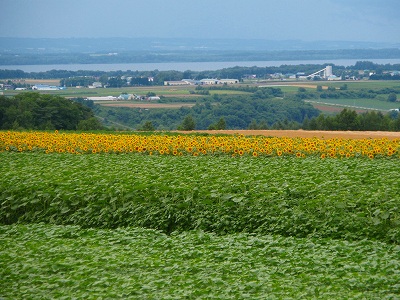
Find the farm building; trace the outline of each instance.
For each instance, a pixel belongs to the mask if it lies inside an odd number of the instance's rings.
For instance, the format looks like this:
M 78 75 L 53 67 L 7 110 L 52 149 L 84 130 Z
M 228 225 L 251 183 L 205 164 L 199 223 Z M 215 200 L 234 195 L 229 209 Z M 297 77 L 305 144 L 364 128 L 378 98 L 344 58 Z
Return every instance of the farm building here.
M 93 82 L 92 85 L 89 86 L 89 88 L 102 88 L 103 86 L 101 82 Z
M 164 81 L 164 86 L 175 86 L 187 85 L 191 84 L 185 81 L 181 80 L 182 81 Z
M 190 79 L 182 79 L 182 81 L 186 82 L 191 85 L 198 85 L 200 82 L 198 80 Z
M 146 98 L 148 99 L 146 100 L 152 101 L 156 100 L 160 100 L 160 97 L 158 96 L 151 96 Z
M 85 98 L 85 100 L 100 101 L 114 101 L 118 100 L 118 98 L 113 96 L 100 96 L 98 97 L 89 97 Z
M 65 87 L 55 86 L 46 85 L 42 84 L 39 84 L 32 86 L 32 90 L 39 90 L 46 91 L 55 90 L 59 90 L 66 89 Z
M 337 81 L 341 80 L 341 77 L 338 77 L 334 75 L 331 75 L 327 77 L 327 80 L 330 81 Z
M 218 84 L 235 84 L 239 83 L 239 80 L 237 79 L 220 79 L 222 80 L 218 80 Z
M 211 85 L 218 84 L 218 80 L 216 79 L 202 79 L 201 81 L 200 79 L 200 84 L 207 85 Z
M 190 79 L 183 79 L 179 81 L 164 81 L 164 85 L 166 86 L 170 85 L 172 86 L 189 85 L 195 85 L 199 84 L 199 81 L 194 80 Z
M 133 94 L 132 94 L 122 93 L 124 94 L 120 94 L 117 98 L 119 100 L 134 100 L 135 98 Z

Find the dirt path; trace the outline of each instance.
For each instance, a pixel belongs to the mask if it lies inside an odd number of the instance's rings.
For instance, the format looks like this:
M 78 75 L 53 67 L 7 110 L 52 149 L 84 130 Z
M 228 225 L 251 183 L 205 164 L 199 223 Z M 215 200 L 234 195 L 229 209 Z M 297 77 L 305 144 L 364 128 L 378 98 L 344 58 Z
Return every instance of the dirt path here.
M 283 87 L 287 86 L 298 87 L 311 88 L 316 89 L 318 85 L 316 84 L 300 83 L 294 82 L 282 83 L 278 83 L 274 82 L 272 83 L 268 83 L 264 85 L 261 86 L 264 87 Z M 322 85 L 322 89 L 325 90 L 329 89 L 328 88 L 328 86 Z
M 140 108 L 146 109 L 157 108 L 173 108 L 188 107 L 192 107 L 197 103 L 107 103 L 105 104 L 101 104 L 102 106 L 119 107 Z
M 314 137 L 326 139 L 335 138 L 355 139 L 372 138 L 381 138 L 396 139 L 400 139 L 400 132 L 367 131 L 318 131 L 296 130 L 214 130 L 200 130 L 194 132 L 201 132 L 213 134 L 232 134 L 255 135 L 259 135 L 277 137 L 301 137 L 310 138 Z M 181 133 L 187 133 L 186 131 Z

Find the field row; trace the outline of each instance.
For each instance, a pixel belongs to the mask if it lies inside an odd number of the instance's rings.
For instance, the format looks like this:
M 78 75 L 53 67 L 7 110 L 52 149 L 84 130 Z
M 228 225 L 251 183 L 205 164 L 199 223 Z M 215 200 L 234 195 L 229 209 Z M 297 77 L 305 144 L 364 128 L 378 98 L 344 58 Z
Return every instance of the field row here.
M 0 297 L 6 299 L 267 299 L 346 299 L 397 299 L 400 293 L 400 247 L 367 240 L 353 242 L 336 240 L 301 239 L 281 236 L 240 234 L 221 236 L 200 231 L 180 233 L 169 236 L 156 231 L 136 228 L 100 229 L 83 229 L 78 226 L 64 226 L 31 224 L 21 225 L 0 226 Z
M 398 181 L 400 166 L 397 159 L 321 159 L 312 157 L 301 159 L 295 157 L 258 159 L 248 156 L 239 159 L 226 156 L 157 156 L 124 154 L 118 155 L 82 155 L 2 152 L 0 156 L 1 163 L 0 168 L 0 224 L 40 222 L 62 224 L 72 224 L 89 227 L 114 228 L 124 226 L 153 228 L 167 233 L 200 230 L 221 234 L 245 232 L 301 237 L 324 237 L 354 240 L 369 238 L 396 243 L 400 243 L 400 191 Z
M 262 156 L 266 157 L 277 156 L 290 156 L 301 158 L 310 156 L 324 158 L 341 158 L 364 157 L 372 158 L 379 157 L 400 157 L 400 139 L 345 139 L 335 138 L 329 139 L 307 138 L 269 137 L 256 136 L 248 137 L 241 135 L 224 136 L 206 135 L 170 135 L 154 134 L 150 135 L 128 134 L 104 134 L 82 133 L 36 132 L 0 132 L 0 152 L 33 152 L 82 154 L 87 153 L 138 153 L 152 155 L 172 155 L 176 156 L 189 155 L 193 156 L 212 155 L 247 156 L 257 157 Z

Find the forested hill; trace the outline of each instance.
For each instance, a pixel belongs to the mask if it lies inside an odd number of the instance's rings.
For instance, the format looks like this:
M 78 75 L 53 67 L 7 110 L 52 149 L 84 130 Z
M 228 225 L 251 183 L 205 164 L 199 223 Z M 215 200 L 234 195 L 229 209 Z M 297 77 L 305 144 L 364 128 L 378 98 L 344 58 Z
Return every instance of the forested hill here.
M 95 118 L 92 110 L 86 106 L 68 99 L 59 96 L 47 95 L 29 92 L 30 93 L 23 93 L 11 98 L 0 96 L 0 129 L 14 129 L 18 130 L 22 129 L 49 130 L 59 129 L 68 130 L 74 130 L 78 129 L 82 130 L 97 129 L 103 128 L 99 121 Z
M 133 129 L 141 129 L 146 124 L 152 123 L 152 128 L 159 130 L 175 130 L 182 125 L 185 118 L 189 117 L 194 121 L 193 129 L 199 130 L 213 128 L 222 118 L 225 128 L 230 129 L 245 129 L 249 128 L 258 129 L 265 129 L 284 121 L 286 126 L 292 125 L 298 128 L 305 119 L 315 117 L 319 115 L 319 111 L 310 104 L 295 98 L 281 98 L 284 96 L 281 90 L 277 88 L 256 89 L 258 92 L 241 95 L 216 95 L 197 100 L 197 103 L 192 107 L 183 107 L 179 109 L 151 109 L 147 110 L 138 108 L 132 109 L 117 107 L 106 107 L 98 105 L 94 108 L 95 113 L 106 121 L 111 121 L 110 125 L 117 123 Z

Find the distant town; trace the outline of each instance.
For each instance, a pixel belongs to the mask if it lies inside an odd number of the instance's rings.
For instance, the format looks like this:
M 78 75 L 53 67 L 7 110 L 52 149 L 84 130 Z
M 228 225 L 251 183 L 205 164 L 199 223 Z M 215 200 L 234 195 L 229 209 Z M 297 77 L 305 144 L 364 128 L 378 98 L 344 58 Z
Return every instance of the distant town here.
M 55 70 L 37 73 L 29 73 L 18 70 L 0 70 L 0 90 L 21 90 L 50 91 L 63 90 L 69 88 L 88 88 L 92 89 L 103 88 L 113 88 L 135 86 L 155 86 L 216 85 L 229 85 L 243 83 L 259 83 L 271 81 L 323 81 L 368 80 L 400 80 L 400 65 L 381 65 L 366 61 L 364 62 L 357 62 L 355 66 L 349 67 L 330 65 L 285 65 L 278 67 L 236 67 L 213 71 L 204 71 L 200 72 L 192 71 L 181 72 L 177 71 L 119 71 L 111 72 L 89 71 L 69 71 Z M 54 84 L 46 83 L 51 79 Z M 136 98 L 133 94 L 130 98 Z M 34 82 L 28 79 L 35 79 Z

